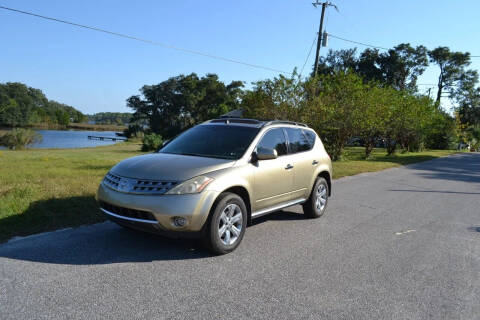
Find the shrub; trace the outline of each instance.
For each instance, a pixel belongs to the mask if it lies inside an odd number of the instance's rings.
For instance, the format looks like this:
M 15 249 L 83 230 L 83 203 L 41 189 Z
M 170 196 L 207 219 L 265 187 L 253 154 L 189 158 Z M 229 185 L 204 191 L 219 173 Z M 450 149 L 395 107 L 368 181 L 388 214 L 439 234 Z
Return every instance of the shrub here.
M 162 136 L 158 134 L 152 133 L 151 134 L 147 134 L 143 137 L 142 142 L 142 146 L 141 150 L 144 151 L 149 151 L 158 150 L 162 143 Z
M 36 142 L 41 141 L 42 136 L 34 131 L 35 130 L 27 129 L 15 128 L 0 137 L 0 145 L 6 146 L 8 148 L 12 150 L 19 150 L 24 149 Z
M 144 134 L 143 127 L 139 125 L 135 124 L 130 124 L 123 132 L 126 137 L 130 139 L 131 138 L 143 138 L 144 136 Z

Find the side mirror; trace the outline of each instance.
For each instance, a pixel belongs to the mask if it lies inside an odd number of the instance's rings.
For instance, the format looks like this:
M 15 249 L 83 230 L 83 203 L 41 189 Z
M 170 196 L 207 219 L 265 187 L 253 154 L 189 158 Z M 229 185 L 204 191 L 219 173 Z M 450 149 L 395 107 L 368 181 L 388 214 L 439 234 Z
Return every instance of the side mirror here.
M 276 159 L 278 156 L 277 152 L 275 149 L 260 147 L 258 147 L 255 153 L 255 158 L 258 160 L 265 160 Z

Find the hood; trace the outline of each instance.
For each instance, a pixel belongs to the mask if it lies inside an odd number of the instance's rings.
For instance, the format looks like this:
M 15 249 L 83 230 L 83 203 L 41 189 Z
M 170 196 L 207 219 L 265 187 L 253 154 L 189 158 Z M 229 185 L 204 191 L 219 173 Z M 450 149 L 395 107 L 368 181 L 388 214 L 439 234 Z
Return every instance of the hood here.
M 130 178 L 153 180 L 160 180 L 183 181 L 199 175 L 233 166 L 234 160 L 210 158 L 193 156 L 189 156 L 161 153 L 154 153 L 133 157 L 122 161 L 113 167 L 110 171 L 117 175 Z

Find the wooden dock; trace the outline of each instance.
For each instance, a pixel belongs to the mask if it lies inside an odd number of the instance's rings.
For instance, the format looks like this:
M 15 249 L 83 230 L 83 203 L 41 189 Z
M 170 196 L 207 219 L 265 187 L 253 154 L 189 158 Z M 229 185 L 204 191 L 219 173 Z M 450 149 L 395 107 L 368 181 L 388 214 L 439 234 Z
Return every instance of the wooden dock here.
M 89 135 L 88 138 L 90 140 L 94 140 L 111 141 L 126 141 L 127 139 L 128 138 L 116 137 L 111 137 L 97 136 L 93 136 Z

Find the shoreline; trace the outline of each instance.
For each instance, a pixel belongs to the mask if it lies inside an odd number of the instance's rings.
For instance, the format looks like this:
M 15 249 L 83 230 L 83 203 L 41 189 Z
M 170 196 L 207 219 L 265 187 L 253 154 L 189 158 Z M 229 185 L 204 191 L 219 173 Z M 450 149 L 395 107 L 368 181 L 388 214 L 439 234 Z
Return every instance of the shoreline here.
M 122 132 L 128 127 L 124 126 L 114 125 L 92 124 L 78 123 L 73 123 L 68 125 L 46 124 L 34 124 L 27 126 L 10 127 L 4 126 L 0 126 L 0 131 L 8 131 L 14 128 L 18 128 L 38 130 L 63 130 L 67 131 L 71 130 L 78 131 L 109 131 Z

